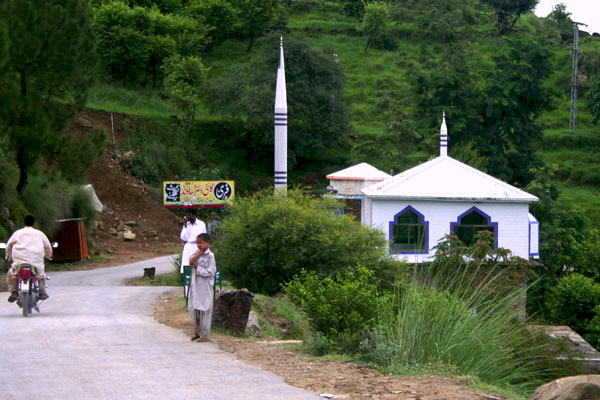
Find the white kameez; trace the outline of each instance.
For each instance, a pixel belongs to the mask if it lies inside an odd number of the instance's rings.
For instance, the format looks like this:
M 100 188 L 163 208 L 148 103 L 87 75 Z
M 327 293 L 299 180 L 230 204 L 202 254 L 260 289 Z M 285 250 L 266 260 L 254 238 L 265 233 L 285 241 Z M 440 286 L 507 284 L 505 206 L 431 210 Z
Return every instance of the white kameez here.
M 206 233 L 206 226 L 204 222 L 197 218 L 193 224 L 189 223 L 184 227 L 182 229 L 180 236 L 181 240 L 184 241 L 184 245 L 182 255 L 180 269 L 180 273 L 184 273 L 183 268 L 185 266 L 189 266 L 189 259 L 195 252 L 197 250 L 196 239 L 199 234 Z
M 202 338 L 208 338 L 210 331 L 210 327 L 213 303 L 213 283 L 216 272 L 216 264 L 214 255 L 208 248 L 205 253 L 198 258 L 196 262 L 197 267 L 193 271 L 191 276 L 190 291 L 188 302 L 188 310 L 194 323 L 196 334 Z

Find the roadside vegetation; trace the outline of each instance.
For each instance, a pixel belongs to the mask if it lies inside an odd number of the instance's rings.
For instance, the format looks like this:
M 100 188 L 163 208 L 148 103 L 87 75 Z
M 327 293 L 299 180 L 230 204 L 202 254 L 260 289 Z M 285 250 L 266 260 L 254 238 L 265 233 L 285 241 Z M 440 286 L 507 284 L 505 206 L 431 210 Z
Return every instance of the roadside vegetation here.
M 577 131 L 568 131 L 571 70 L 572 23 L 567 9 L 559 4 L 547 18 L 537 18 L 531 11 L 536 1 L 402 0 L 395 2 L 240 0 L 183 1 L 179 0 L 51 0 L 41 6 L 35 0 L 6 0 L 0 7 L 0 169 L 0 240 L 6 240 L 27 213 L 35 214 L 41 228 L 51 235 L 57 219 L 81 216 L 91 223 L 95 213 L 79 189 L 91 164 L 106 148 L 130 155 L 123 164 L 159 198 L 162 180 L 235 179 L 238 200 L 234 208 L 201 215 L 224 222 L 213 244 L 225 276 L 234 287 L 246 287 L 263 297 L 264 323 L 292 303 L 307 316 L 310 326 L 297 331 L 314 354 L 343 353 L 395 373 L 464 374 L 524 395 L 540 382 L 578 370 L 559 365 L 546 349 L 561 347 L 531 333 L 515 313 L 515 305 L 525 287 L 516 284 L 503 291 L 493 284 L 511 275 L 527 283 L 527 312 L 539 323 L 570 324 L 574 308 L 582 312 L 578 332 L 598 346 L 600 312 L 598 302 L 600 248 L 599 165 L 597 161 L 600 109 L 600 39 L 581 36 L 580 99 Z M 343 204 L 312 196 L 323 191 L 325 174 L 365 160 L 383 171 L 398 172 L 435 156 L 439 148 L 439 128 L 444 111 L 449 130 L 451 156 L 540 197 L 530 209 L 540 222 L 540 265 L 523 264 L 506 254 L 494 254 L 484 236 L 473 249 L 441 243 L 435 269 L 448 272 L 448 265 L 461 274 L 427 275 L 425 271 L 385 257 L 385 238 L 337 211 Z M 288 88 L 291 187 L 285 199 L 272 195 L 273 92 L 282 36 Z M 127 115 L 119 128 L 128 138 L 123 144 L 109 143 L 104 131 L 69 136 L 64 127 L 85 108 Z M 177 275 L 159 283 L 177 285 Z M 468 253 L 452 253 L 459 247 Z
M 213 247 L 225 279 L 230 279 L 235 287 L 251 287 L 254 292 L 286 297 L 307 316 L 311 328 L 309 336 L 302 336 L 305 351 L 319 356 L 337 354 L 367 363 L 385 372 L 399 374 L 433 374 L 447 376 L 469 376 L 473 381 L 495 386 L 524 397 L 540 384 L 552 379 L 584 371 L 584 367 L 572 359 L 574 353 L 530 326 L 535 322 L 526 316 L 524 294 L 541 283 L 535 276 L 534 266 L 502 249 L 494 249 L 492 235 L 488 232 L 480 233 L 474 246 L 465 246 L 451 235 L 437 245 L 436 262 L 427 266 L 412 266 L 378 255 L 372 258 L 353 257 L 354 262 L 342 268 L 321 264 L 313 257 L 320 247 L 327 254 L 336 254 L 365 227 L 348 216 L 335 216 L 334 201 L 327 206 L 315 207 L 319 200 L 292 189 L 284 199 L 273 193 L 263 193 L 247 201 L 240 202 L 224 220 L 220 238 Z M 302 209 L 312 214 L 310 222 L 319 233 L 331 218 L 348 219 L 348 228 L 336 227 L 335 240 L 320 239 L 316 241 L 293 239 L 312 236 L 303 233 L 307 218 L 302 216 Z M 230 247 L 240 242 L 240 237 L 245 237 L 250 256 L 271 260 L 276 264 L 248 260 L 242 251 L 237 258 L 226 257 Z M 549 305 L 554 310 L 570 313 L 564 306 L 576 306 L 562 297 Z M 378 242 L 370 244 L 363 239 L 364 244 L 372 248 L 361 250 L 364 257 L 377 250 Z M 294 256 L 289 256 L 290 246 L 280 244 L 287 239 L 295 240 Z M 283 267 L 276 263 L 280 256 L 294 259 Z M 238 262 L 246 266 L 240 278 L 237 266 Z M 245 234 L 242 226 L 252 227 L 252 234 Z M 596 323 L 589 317 L 589 327 L 593 332 Z M 269 284 L 254 284 L 257 276 Z M 596 298 L 590 293 L 588 301 L 593 305 Z M 285 221 L 285 233 L 277 227 Z
M 342 260 L 336 254 L 346 248 L 348 242 L 363 237 L 358 232 L 366 228 L 350 217 L 336 215 L 336 201 L 316 198 L 294 188 L 285 198 L 268 191 L 241 202 L 226 216 L 217 239 L 212 246 L 221 267 L 226 289 L 247 287 L 256 294 L 253 309 L 258 315 L 262 338 L 303 340 L 302 350 L 316 356 L 335 357 L 365 363 L 385 373 L 404 375 L 466 376 L 473 384 L 483 385 L 510 398 L 524 398 L 539 385 L 556 378 L 585 372 L 585 367 L 573 358 L 577 356 L 563 341 L 549 338 L 537 325 L 540 321 L 526 317 L 524 295 L 538 285 L 532 265 L 502 249 L 495 249 L 490 232 L 482 232 L 473 246 L 465 246 L 451 235 L 438 245 L 435 262 L 427 266 L 413 266 L 382 257 L 377 247 L 378 241 L 364 241 L 360 257 L 353 257 L 354 263 L 338 268 L 313 258 L 320 247 L 335 260 Z M 548 305 L 557 318 L 568 318 L 578 330 L 577 321 L 592 333 L 588 338 L 592 344 L 598 330 L 593 308 L 600 294 L 593 279 L 574 274 L 553 289 Z M 336 240 L 329 241 L 325 250 L 322 244 L 331 234 L 306 240 L 294 239 L 312 236 L 305 229 L 308 220 L 316 232 L 320 232 L 335 219 L 336 225 Z M 177 271 L 150 281 L 146 278 L 137 281 L 143 284 L 181 286 L 181 278 Z M 284 269 L 276 260 L 289 255 L 285 240 L 295 240 L 294 263 L 288 263 Z M 227 257 L 232 245 L 240 249 L 239 257 Z M 246 237 L 246 247 L 251 250 L 246 255 L 239 245 L 241 237 Z M 263 259 L 267 256 L 276 264 L 260 263 L 248 258 Z M 282 220 L 287 225 L 284 231 L 277 227 Z M 243 274 L 239 274 L 238 265 L 246 265 Z M 243 226 L 252 227 L 252 234 L 245 232 Z M 269 284 L 262 285 L 256 281 L 257 277 Z

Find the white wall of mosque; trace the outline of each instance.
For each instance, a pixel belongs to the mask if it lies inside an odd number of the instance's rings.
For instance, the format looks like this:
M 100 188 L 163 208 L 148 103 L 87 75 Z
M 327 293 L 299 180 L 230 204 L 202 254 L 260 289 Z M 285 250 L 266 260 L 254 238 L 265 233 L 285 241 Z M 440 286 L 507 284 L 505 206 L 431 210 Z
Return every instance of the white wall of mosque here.
M 428 224 L 427 240 L 427 254 L 393 254 L 398 258 L 410 262 L 423 262 L 432 261 L 435 252 L 433 249 L 444 236 L 450 233 L 451 224 L 457 222 L 458 218 L 473 207 L 490 217 L 491 223 L 497 223 L 497 245 L 510 250 L 514 255 L 528 259 L 533 246 L 537 251 L 538 242 L 537 235 L 530 243 L 530 225 L 528 207 L 528 203 L 496 202 L 424 201 L 406 201 L 373 199 L 365 198 L 363 202 L 363 209 L 361 217 L 363 223 L 381 229 L 390 241 L 390 222 L 394 220 L 394 216 L 409 206 L 422 215 Z
M 361 189 L 375 184 L 380 182 L 380 180 L 369 180 L 347 179 L 330 179 L 330 184 L 337 192 L 337 193 L 342 195 L 361 196 L 362 194 Z

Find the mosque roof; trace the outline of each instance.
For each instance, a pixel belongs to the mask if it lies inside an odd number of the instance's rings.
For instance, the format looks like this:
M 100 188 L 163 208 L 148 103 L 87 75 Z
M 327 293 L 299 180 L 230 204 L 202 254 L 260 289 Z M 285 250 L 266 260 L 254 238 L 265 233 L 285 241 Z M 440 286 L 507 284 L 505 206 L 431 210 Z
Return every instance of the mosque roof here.
M 371 198 L 392 199 L 430 200 L 434 199 L 450 201 L 455 200 L 523 202 L 534 202 L 539 200 L 537 197 L 478 170 L 448 156 L 442 155 L 434 159 L 407 170 L 390 178 L 362 189 L 362 193 Z
M 358 164 L 333 173 L 326 176 L 327 179 L 342 180 L 351 180 L 374 181 L 381 181 L 386 179 L 391 178 L 391 175 L 384 172 L 374 167 L 367 163 L 363 162 L 363 163 Z

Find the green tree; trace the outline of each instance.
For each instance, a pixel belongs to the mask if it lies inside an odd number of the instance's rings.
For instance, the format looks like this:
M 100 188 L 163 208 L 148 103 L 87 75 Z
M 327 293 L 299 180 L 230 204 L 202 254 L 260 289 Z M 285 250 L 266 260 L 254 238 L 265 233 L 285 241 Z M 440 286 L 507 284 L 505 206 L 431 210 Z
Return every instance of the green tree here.
M 200 59 L 194 56 L 186 57 L 173 56 L 165 61 L 164 70 L 166 76 L 164 82 L 165 91 L 175 103 L 179 109 L 183 112 L 182 123 L 186 131 L 194 122 L 197 106 L 202 103 L 203 91 L 203 85 L 206 78 L 206 71 Z
M 324 55 L 312 49 L 303 41 L 287 36 L 284 43 L 288 113 L 294 117 L 289 119 L 288 132 L 288 161 L 290 165 L 300 165 L 317 160 L 322 160 L 324 154 L 331 149 L 339 148 L 344 145 L 344 135 L 349 129 L 348 111 L 342 102 L 344 78 L 340 67 L 331 55 Z M 273 114 L 275 74 L 279 64 L 279 49 L 280 37 L 274 33 L 261 39 L 258 53 L 246 63 L 233 66 L 229 72 L 208 82 L 207 93 L 210 99 L 211 111 L 242 121 L 245 128 L 245 135 L 237 138 L 238 146 L 251 150 L 248 162 L 259 163 L 272 156 L 273 146 Z
M 149 44 L 147 39 L 139 30 L 131 17 L 132 11 L 127 5 L 119 1 L 111 1 L 94 10 L 94 27 L 97 37 L 98 53 L 101 65 L 113 79 L 117 79 L 125 83 L 131 75 L 137 75 L 143 68 L 143 62 L 147 57 Z
M 453 56 L 434 57 L 424 70 L 416 74 L 413 84 L 417 105 L 414 117 L 423 133 L 438 136 L 441 112 L 446 111 L 451 146 L 459 146 L 471 143 L 477 156 L 487 160 L 486 170 L 492 175 L 507 182 L 523 186 L 533 179 L 531 169 L 541 165 L 532 146 L 533 141 L 540 138 L 542 130 L 537 120 L 541 113 L 552 108 L 552 89 L 544 85 L 544 80 L 552 73 L 551 51 L 534 36 L 516 38 L 503 38 L 491 60 L 470 61 L 482 55 L 463 48 L 456 48 Z
M 336 214 L 338 204 L 330 199 L 314 198 L 298 190 L 289 190 L 284 198 L 274 193 L 271 187 L 250 198 L 238 198 L 229 215 L 223 221 L 221 239 L 213 245 L 217 259 L 222 266 L 224 277 L 232 282 L 236 287 L 245 288 L 258 293 L 272 294 L 280 291 L 281 285 L 289 281 L 303 269 L 323 276 L 332 275 L 337 272 L 358 264 L 368 266 L 378 263 L 385 253 L 386 241 L 379 230 L 363 226 L 351 217 Z
M 473 2 L 458 0 L 405 0 L 406 5 L 399 14 L 404 20 L 413 21 L 418 27 L 419 38 L 424 37 L 432 41 L 431 45 L 444 48 L 448 52 L 455 43 L 470 39 L 475 35 L 476 29 L 471 28 L 479 24 L 482 18 L 480 13 L 476 12 Z
M 71 156 L 70 151 L 76 149 L 77 143 L 61 134 L 67 122 L 85 103 L 87 91 L 92 83 L 96 64 L 94 36 L 89 23 L 87 6 L 84 0 L 59 0 L 41 2 L 30 0 L 7 0 L 1 6 L 2 20 L 6 23 L 8 34 L 8 54 L 6 63 L 0 72 L 0 116 L 2 133 L 8 137 L 10 146 L 14 152 L 19 171 L 19 178 L 16 189 L 19 194 L 23 193 L 27 183 L 29 170 L 42 158 L 55 163 Z
M 557 285 L 551 289 L 547 301 L 553 322 L 562 325 L 568 325 L 581 334 L 587 333 L 587 326 L 595 315 L 594 309 L 600 302 L 600 285 L 592 279 L 576 273 L 571 273 L 560 279 Z
M 544 85 L 544 81 L 552 71 L 552 54 L 550 49 L 532 38 L 511 39 L 507 38 L 503 47 L 494 57 L 495 67 L 485 88 L 485 100 L 480 114 L 482 119 L 479 141 L 473 138 L 478 145 L 479 152 L 489 160 L 487 169 L 490 174 L 521 186 L 525 185 L 533 178 L 530 171 L 541 164 L 532 145 L 533 141 L 542 138 L 542 129 L 537 119 L 543 112 L 553 108 L 552 99 L 553 90 Z
M 539 276 L 539 283 L 533 286 L 528 292 L 527 306 L 530 314 L 537 314 L 543 316 L 549 316 L 549 312 L 546 306 L 546 300 L 551 289 L 557 284 L 558 280 L 570 272 L 580 273 L 594 279 L 598 278 L 597 267 L 594 263 L 598 257 L 593 253 L 598 247 L 598 235 L 592 227 L 592 223 L 582 210 L 562 198 L 552 182 L 556 166 L 548 166 L 533 171 L 534 179 L 525 187 L 526 191 L 537 196 L 540 200 L 530 205 L 530 212 L 538 219 L 540 226 L 540 260 L 543 265 L 535 267 L 534 272 Z
M 592 116 L 592 123 L 596 125 L 600 124 L 600 75 L 598 75 L 593 81 L 589 90 L 586 94 L 587 103 L 586 104 L 588 109 Z
M 375 36 L 385 30 L 385 26 L 390 16 L 390 12 L 387 3 L 380 1 L 375 1 L 364 6 L 364 12 L 361 23 L 358 30 L 368 35 L 368 39 L 365 48 L 365 53 L 367 53 L 370 45 Z
M 557 27 L 561 33 L 567 33 L 571 34 L 573 29 L 573 22 L 570 17 L 571 13 L 567 12 L 567 8 L 564 3 L 560 3 L 553 6 L 552 12 L 548 14 L 547 18 L 555 23 Z
M 527 12 L 533 10 L 539 1 L 540 0 L 482 0 L 482 2 L 488 5 L 495 10 L 495 14 L 497 19 L 498 29 L 500 35 L 504 35 L 509 34 L 522 14 Z
M 94 12 L 94 26 L 98 39 L 98 51 L 103 69 L 113 78 L 125 83 L 139 83 L 144 86 L 151 82 L 153 87 L 157 86 L 163 78 L 161 71 L 164 60 L 173 55 L 190 56 L 197 55 L 206 44 L 205 27 L 192 17 L 172 14 L 164 14 L 156 8 L 147 8 L 136 6 L 132 8 L 120 1 L 110 1 L 98 7 Z
M 281 13 L 281 4 L 280 0 L 233 0 L 233 5 L 237 15 L 238 26 L 237 28 L 242 35 L 250 38 L 250 42 L 247 51 L 251 51 L 253 47 L 256 37 L 270 29 L 277 23 Z
M 213 46 L 221 42 L 235 31 L 234 25 L 236 21 L 236 12 L 232 4 L 227 0 L 206 0 L 206 1 L 191 3 L 185 8 L 184 13 L 198 21 L 202 25 L 206 27 L 208 39 L 204 51 L 208 47 Z
M 343 10 L 345 15 L 359 19 L 364 9 L 365 4 L 365 0 L 343 0 Z
M 132 8 L 138 6 L 136 7 L 152 8 L 156 8 L 163 13 L 174 13 L 178 11 L 183 5 L 184 1 L 180 0 L 119 0 Z M 99 7 L 105 4 L 112 2 L 114 0 L 87 0 L 91 7 Z

